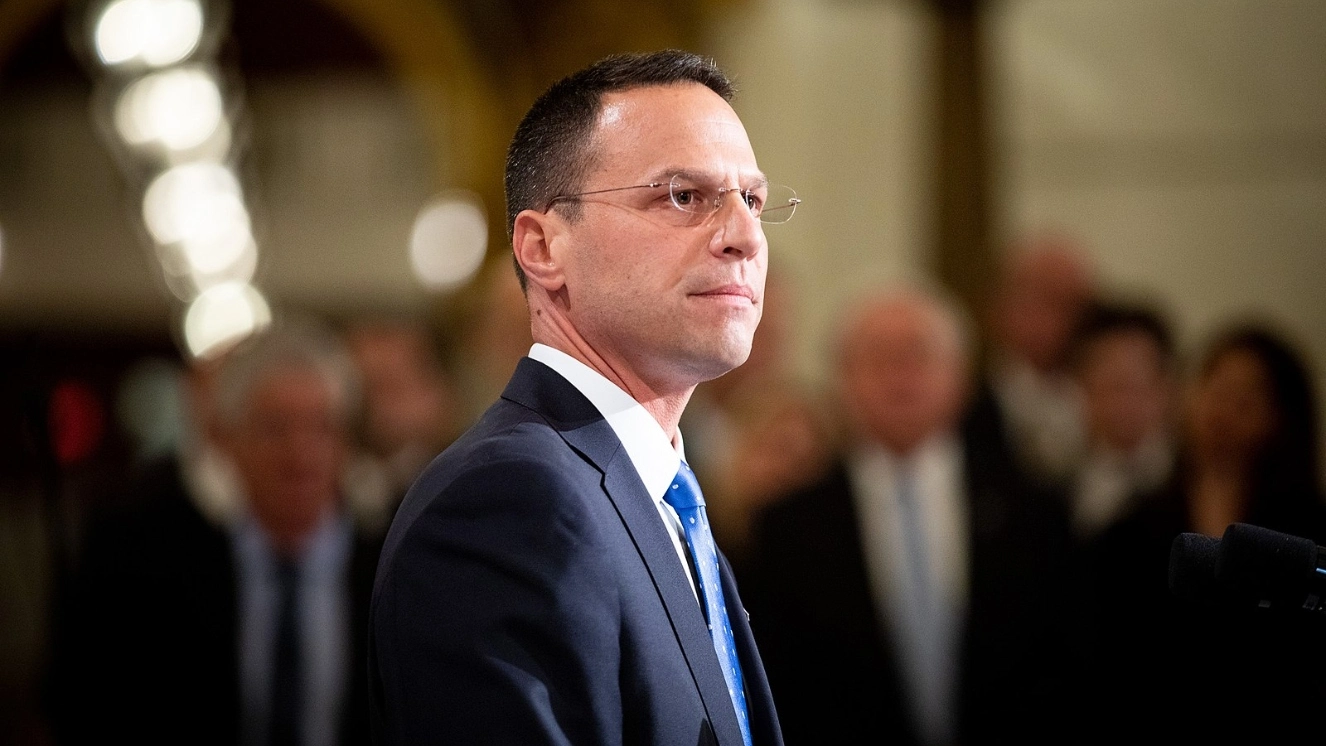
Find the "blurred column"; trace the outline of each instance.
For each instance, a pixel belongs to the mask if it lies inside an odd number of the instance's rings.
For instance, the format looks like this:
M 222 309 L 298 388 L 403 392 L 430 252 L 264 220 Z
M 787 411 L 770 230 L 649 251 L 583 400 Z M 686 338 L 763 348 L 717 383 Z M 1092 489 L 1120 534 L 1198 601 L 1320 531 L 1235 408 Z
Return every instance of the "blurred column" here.
M 956 295 L 975 319 L 985 305 L 995 262 L 990 240 L 989 156 L 984 62 L 985 52 L 981 21 L 982 0 L 932 0 L 939 20 L 935 86 L 936 125 L 935 182 L 934 270 L 940 281 Z

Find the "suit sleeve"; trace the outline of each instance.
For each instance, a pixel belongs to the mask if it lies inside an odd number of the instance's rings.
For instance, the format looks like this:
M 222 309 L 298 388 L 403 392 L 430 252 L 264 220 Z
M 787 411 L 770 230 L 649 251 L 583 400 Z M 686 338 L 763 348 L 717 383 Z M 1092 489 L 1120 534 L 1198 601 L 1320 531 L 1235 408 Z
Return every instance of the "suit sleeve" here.
M 568 472 L 530 459 L 506 458 L 470 468 L 431 495 L 416 495 L 428 502 L 383 561 L 372 609 L 371 647 L 377 742 L 382 746 L 429 744 L 603 744 L 619 742 L 622 730 L 619 673 L 620 600 L 615 578 L 603 548 L 594 499 L 598 484 L 567 476 Z

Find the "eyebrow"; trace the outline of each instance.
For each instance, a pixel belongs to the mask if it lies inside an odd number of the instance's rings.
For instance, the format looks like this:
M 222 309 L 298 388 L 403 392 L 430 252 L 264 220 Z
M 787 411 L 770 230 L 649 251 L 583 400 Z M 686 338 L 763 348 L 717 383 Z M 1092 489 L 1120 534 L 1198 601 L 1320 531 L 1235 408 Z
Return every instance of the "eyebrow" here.
M 656 173 L 656 177 L 651 177 L 650 181 L 665 183 L 667 179 L 674 176 L 693 181 L 716 181 L 712 173 L 679 168 L 662 169 Z M 744 189 L 753 189 L 768 186 L 769 182 L 768 178 L 762 173 L 757 172 L 748 182 L 738 185 Z

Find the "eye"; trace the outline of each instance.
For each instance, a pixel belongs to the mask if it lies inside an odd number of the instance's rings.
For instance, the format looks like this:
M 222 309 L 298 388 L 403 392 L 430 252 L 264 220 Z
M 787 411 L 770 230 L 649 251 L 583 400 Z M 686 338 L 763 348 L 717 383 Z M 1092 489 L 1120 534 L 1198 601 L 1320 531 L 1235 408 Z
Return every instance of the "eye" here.
M 691 207 L 698 203 L 699 199 L 696 190 L 689 188 L 674 188 L 672 192 L 673 199 L 679 207 Z
M 741 190 L 742 198 L 749 210 L 754 214 L 758 216 L 762 210 L 764 202 L 764 195 L 757 190 Z

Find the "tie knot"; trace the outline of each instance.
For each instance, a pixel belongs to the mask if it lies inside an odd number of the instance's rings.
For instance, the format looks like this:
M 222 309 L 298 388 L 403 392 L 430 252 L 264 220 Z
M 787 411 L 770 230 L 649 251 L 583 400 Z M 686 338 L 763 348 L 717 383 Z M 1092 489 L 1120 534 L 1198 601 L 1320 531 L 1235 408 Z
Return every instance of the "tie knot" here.
M 705 504 L 703 495 L 693 472 L 686 463 L 682 462 L 677 474 L 669 486 L 664 496 L 665 501 L 677 511 L 694 509 Z

